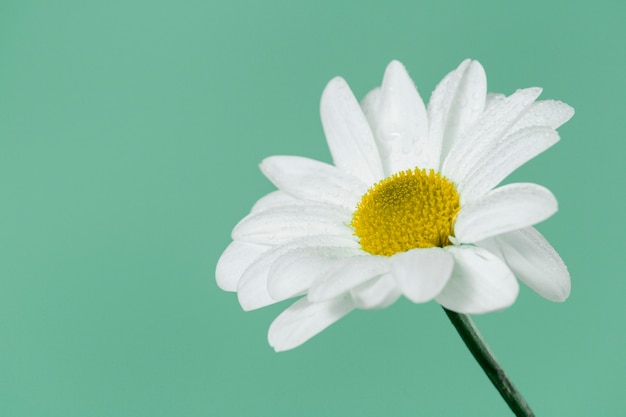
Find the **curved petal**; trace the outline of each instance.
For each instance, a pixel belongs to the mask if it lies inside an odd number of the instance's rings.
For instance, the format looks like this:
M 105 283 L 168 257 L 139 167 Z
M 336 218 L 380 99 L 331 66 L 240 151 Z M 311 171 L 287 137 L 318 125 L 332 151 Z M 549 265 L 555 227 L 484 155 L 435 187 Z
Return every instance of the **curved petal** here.
M 532 126 L 544 126 L 556 129 L 569 120 L 574 114 L 574 109 L 570 106 L 560 101 L 552 100 L 543 100 L 533 103 L 528 110 L 512 127 L 510 131 L 514 131 Z
M 375 113 L 378 111 L 380 99 L 382 92 L 381 87 L 376 87 L 368 93 L 365 96 L 361 101 L 360 105 L 364 115 L 371 127 L 374 123 Z
M 333 236 L 310 236 L 304 238 L 295 240 L 283 245 L 275 247 L 259 256 L 245 271 L 238 283 L 237 290 L 238 299 L 243 309 L 247 311 L 260 308 L 274 303 L 278 301 L 271 296 L 268 290 L 268 281 L 271 268 L 275 261 L 285 254 L 291 251 L 306 247 L 323 246 L 349 248 L 358 249 L 358 244 L 351 239 L 347 239 Z
M 267 194 L 258 200 L 253 206 L 250 213 L 258 213 L 266 210 L 270 208 L 291 205 L 296 205 L 300 204 L 304 205 L 304 202 L 301 202 L 288 194 L 282 191 L 274 191 Z
M 483 68 L 477 61 L 465 60 L 460 64 L 458 68 L 450 73 L 438 84 L 431 97 L 428 108 L 430 128 L 430 140 L 438 145 L 440 155 L 437 160 L 444 160 L 449 151 L 458 140 L 463 132 L 467 130 L 484 110 L 486 95 L 486 76 Z
M 442 249 L 438 248 L 432 248 L 416 249 L 394 255 L 391 259 L 391 272 L 403 294 L 413 302 L 418 303 L 429 301 L 438 295 L 447 283 L 453 268 L 454 262 L 453 257 L 447 252 Z
M 229 291 L 236 291 L 238 282 L 247 268 L 261 255 L 272 248 L 268 246 L 238 241 L 232 241 L 219 258 L 216 268 L 216 280 L 218 285 L 222 290 Z
M 483 156 L 466 178 L 456 185 L 461 197 L 461 204 L 471 202 L 493 188 L 515 170 L 559 141 L 559 134 L 550 127 L 533 126 L 519 130 L 509 135 L 500 143 Z
M 388 257 L 378 256 L 363 255 L 342 259 L 324 276 L 313 283 L 307 294 L 308 299 L 314 302 L 323 301 L 342 295 L 348 292 L 353 288 L 374 277 L 382 274 L 388 271 Z
M 275 303 L 279 301 L 271 297 L 267 288 L 268 273 L 273 259 L 270 251 L 261 256 L 247 268 L 238 283 L 237 290 L 237 295 L 240 305 L 244 311 L 248 311 L 264 307 Z
M 495 103 L 486 111 L 480 117 L 467 131 L 463 132 L 463 137 L 457 141 L 445 157 L 442 166 L 442 174 L 456 183 L 462 182 L 486 154 L 490 153 L 491 149 L 499 143 L 512 125 L 516 122 L 541 93 L 541 88 L 529 88 L 527 89 L 519 90 L 505 99 Z
M 373 184 L 383 178 L 383 171 L 377 148 L 371 130 L 355 97 L 346 82 L 341 77 L 336 77 L 328 83 L 322 95 L 320 110 L 323 127 L 334 163 L 340 169 L 360 179 L 367 184 Z
M 317 303 L 312 303 L 304 297 L 293 304 L 276 318 L 270 326 L 268 334 L 268 342 L 277 352 L 292 349 L 302 344 L 341 318 L 354 309 L 354 307 L 349 299 L 345 298 L 340 298 Z
M 255 243 L 276 245 L 274 244 L 282 244 L 294 239 L 314 235 L 353 236 L 353 230 L 348 226 L 351 216 L 350 212 L 335 206 L 310 202 L 305 205 L 296 205 L 273 207 L 261 212 L 250 214 L 239 222 L 235 227 L 232 233 L 233 240 L 240 240 Z
M 338 259 L 355 256 L 359 253 L 359 249 L 352 247 L 320 246 L 312 246 L 293 250 L 284 254 L 274 261 L 268 273 L 268 293 L 276 300 L 282 300 L 303 294 L 311 285 L 317 279 L 324 276 L 338 264 Z
M 501 93 L 487 93 L 485 104 L 485 108 L 484 111 L 485 111 L 489 110 L 492 106 L 498 103 L 499 103 L 506 98 L 506 95 L 505 95 Z
M 260 166 L 263 173 L 281 190 L 297 198 L 342 206 L 349 210 L 353 210 L 363 194 L 367 191 L 368 186 L 358 179 L 345 173 L 336 167 L 328 164 L 307 158 L 294 156 L 274 156 L 264 159 Z
M 500 310 L 509 306 L 515 301 L 519 291 L 519 286 L 508 266 L 495 255 L 483 248 L 471 246 L 450 246 L 446 248 L 455 259 L 455 263 L 451 278 L 443 290 L 436 298 L 437 302 L 448 309 L 465 314 L 477 314 Z
M 551 301 L 561 302 L 568 298 L 571 288 L 570 276 L 566 266 L 556 251 L 544 237 L 533 226 L 497 236 L 477 243 L 481 246 L 495 253 L 499 253 L 512 270 L 516 277 L 541 296 Z
M 383 308 L 388 306 L 395 302 L 400 297 L 401 292 L 391 274 L 388 273 L 363 283 L 350 291 L 351 296 L 354 304 L 357 308 L 369 310 Z
M 454 227 L 456 240 L 463 243 L 473 243 L 500 234 L 530 226 L 545 220 L 557 211 L 557 201 L 551 192 L 544 187 L 530 183 L 515 183 L 503 186 L 493 190 L 473 202 L 462 207 L 456 219 Z
M 397 61 L 393 61 L 387 66 L 381 89 L 367 95 L 362 106 L 367 109 L 365 114 L 374 134 L 379 150 L 385 174 L 387 176 L 397 172 L 417 167 L 437 167 L 439 161 L 434 159 L 433 153 L 438 154 L 438 146 L 435 152 L 430 147 L 428 132 L 428 120 L 425 106 L 414 84 L 403 65 Z

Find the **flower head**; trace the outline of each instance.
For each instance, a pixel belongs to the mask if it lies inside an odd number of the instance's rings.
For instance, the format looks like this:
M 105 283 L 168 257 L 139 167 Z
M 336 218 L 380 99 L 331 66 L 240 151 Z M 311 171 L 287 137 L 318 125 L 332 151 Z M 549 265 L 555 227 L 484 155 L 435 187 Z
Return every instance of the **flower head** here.
M 439 83 L 426 107 L 404 67 L 395 60 L 388 65 L 381 86 L 372 91 L 359 103 L 342 77 L 330 81 L 321 98 L 321 118 L 334 165 L 296 156 L 272 156 L 261 162 L 261 170 L 279 189 L 260 199 L 248 215 L 233 229 L 232 241 L 219 260 L 216 273 L 218 285 L 226 291 L 237 291 L 242 308 L 251 310 L 294 297 L 301 297 L 274 320 L 269 331 L 268 341 L 277 351 L 295 348 L 355 308 L 372 309 L 386 307 L 403 295 L 415 303 L 434 300 L 450 310 L 468 314 L 495 311 L 511 306 L 519 291 L 517 278 L 546 299 L 562 302 L 570 294 L 569 272 L 557 253 L 533 226 L 557 212 L 557 201 L 548 189 L 533 183 L 514 183 L 497 187 L 510 173 L 558 141 L 556 129 L 573 115 L 573 109 L 560 101 L 537 101 L 541 88 L 521 89 L 509 96 L 487 93 L 485 72 L 479 62 L 466 60 Z

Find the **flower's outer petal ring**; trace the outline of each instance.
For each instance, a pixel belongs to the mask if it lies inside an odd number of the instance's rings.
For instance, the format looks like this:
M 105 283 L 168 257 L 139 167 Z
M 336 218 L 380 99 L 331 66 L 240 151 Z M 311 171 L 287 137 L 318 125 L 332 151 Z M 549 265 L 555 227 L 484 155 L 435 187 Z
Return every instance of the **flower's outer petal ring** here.
M 298 248 L 282 255 L 272 264 L 268 274 L 268 289 L 270 296 L 276 300 L 282 300 L 304 294 L 314 281 L 326 275 L 332 270 L 341 266 L 338 260 L 342 258 L 355 256 L 359 253 L 359 249 L 353 247 L 321 246 Z
M 307 247 L 324 246 L 345 248 L 348 250 L 358 251 L 358 244 L 351 239 L 344 238 L 333 236 L 308 236 L 274 248 L 262 254 L 246 269 L 238 283 L 237 290 L 237 294 L 239 302 L 242 308 L 247 311 L 267 306 L 277 302 L 270 294 L 268 290 L 268 284 L 269 274 L 274 262 L 287 253 L 296 250 Z
M 332 268 L 329 273 L 313 283 L 307 294 L 308 299 L 314 302 L 324 301 L 330 299 L 335 298 L 349 292 L 353 288 L 371 279 L 389 271 L 389 258 L 382 256 L 374 256 L 366 255 L 342 259 L 337 262 L 336 268 Z
M 396 281 L 403 294 L 412 301 L 416 303 L 426 302 L 434 298 L 439 294 L 446 284 L 449 278 L 453 268 L 454 262 L 452 255 L 440 248 L 436 247 L 434 248 L 421 248 L 399 253 L 391 257 L 390 267 L 392 275 Z
M 288 206 L 274 207 L 258 213 L 253 213 L 247 216 L 236 225 L 232 233 L 233 240 L 239 240 L 262 244 L 282 244 L 294 239 L 315 235 L 352 236 L 353 230 L 347 225 L 351 215 L 349 211 L 330 205 L 310 202 L 304 205 L 300 204 Z
M 238 241 L 232 241 L 219 258 L 216 268 L 216 281 L 221 290 L 233 292 L 237 290 L 237 286 L 240 279 L 247 268 L 261 255 L 272 248 L 268 246 Z
M 364 116 L 360 106 L 346 82 L 341 77 L 336 77 L 328 83 L 322 95 L 320 108 L 323 127 L 334 163 L 338 168 L 358 178 L 366 184 L 373 184 L 379 181 L 384 176 L 381 162 L 374 138 L 367 121 Z
M 354 304 L 357 308 L 367 310 L 384 308 L 394 303 L 402 294 L 390 272 L 379 277 L 374 278 L 355 287 L 350 292 Z
M 270 326 L 268 334 L 268 342 L 277 352 L 292 349 L 302 344 L 347 314 L 355 308 L 349 298 L 343 297 L 322 302 L 314 303 L 304 297 L 293 304 L 279 315 Z
M 381 158 L 386 176 L 408 169 L 412 169 L 417 166 L 427 168 L 437 168 L 438 160 L 434 159 L 440 151 L 431 149 L 428 139 L 428 118 L 425 106 L 414 84 L 403 65 L 397 61 L 392 61 L 386 69 L 381 89 L 376 93 L 370 93 L 364 101 L 365 114 L 371 127 L 379 149 Z
M 532 126 L 517 131 L 509 135 L 501 142 L 478 160 L 476 165 L 468 176 L 456 185 L 461 197 L 461 204 L 471 202 L 493 188 L 519 167 L 558 142 L 559 136 L 557 132 L 550 127 Z
M 442 174 L 456 183 L 462 182 L 485 155 L 490 153 L 491 149 L 499 143 L 509 129 L 521 116 L 541 93 L 541 88 L 530 88 L 517 91 L 509 97 L 494 104 L 470 127 L 454 145 L 444 159 L 441 170 Z
M 541 296 L 551 301 L 561 302 L 569 297 L 571 286 L 570 276 L 566 266 L 556 251 L 544 237 L 534 227 L 530 227 L 497 236 L 478 243 L 478 245 L 496 253 L 500 253 L 511 269 L 516 277 Z
M 342 171 L 336 167 L 328 164 L 307 158 L 294 156 L 274 156 L 265 159 L 260 166 L 263 173 L 281 190 L 295 197 L 300 199 L 332 204 L 344 207 L 349 210 L 353 210 L 361 197 L 367 190 L 368 186 L 358 179 Z
M 541 100 L 532 104 L 528 110 L 511 128 L 511 132 L 531 126 L 544 126 L 556 129 L 569 120 L 574 114 L 574 109 L 570 106 L 560 101 L 552 100 Z
M 436 87 L 431 97 L 428 108 L 430 133 L 430 140 L 438 146 L 437 165 L 432 168 L 438 169 L 440 157 L 443 160 L 449 151 L 459 139 L 462 132 L 466 131 L 479 116 L 484 109 L 486 96 L 486 77 L 483 67 L 476 61 L 468 60 L 462 62 L 457 69 L 448 74 Z
M 441 293 L 436 297 L 436 301 L 448 309 L 465 314 L 477 314 L 500 310 L 510 306 L 515 300 L 519 291 L 519 285 L 513 274 L 506 264 L 495 255 L 483 248 L 472 246 L 449 246 L 445 248 L 456 258 L 451 278 Z
M 456 240 L 462 243 L 473 243 L 500 234 L 527 227 L 538 223 L 546 219 L 556 212 L 558 207 L 556 199 L 548 189 L 539 185 L 530 183 L 513 183 L 494 189 L 477 200 L 462 207 L 456 219 L 454 227 Z

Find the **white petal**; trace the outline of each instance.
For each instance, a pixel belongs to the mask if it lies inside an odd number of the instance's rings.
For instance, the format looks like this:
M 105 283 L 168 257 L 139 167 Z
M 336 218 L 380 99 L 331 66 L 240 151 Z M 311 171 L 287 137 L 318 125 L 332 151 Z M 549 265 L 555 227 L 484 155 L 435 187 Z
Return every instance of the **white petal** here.
M 396 301 L 400 297 L 401 292 L 392 276 L 388 273 L 368 281 L 351 290 L 350 294 L 355 306 L 360 309 L 377 309 L 387 307 Z
M 267 210 L 267 209 L 281 206 L 290 205 L 295 205 L 299 204 L 303 205 L 307 202 L 301 202 L 288 194 L 282 191 L 273 191 L 258 200 L 251 209 L 251 213 L 256 213 Z
M 306 247 L 323 246 L 349 248 L 357 248 L 358 244 L 351 239 L 329 236 L 314 236 L 295 240 L 283 245 L 275 247 L 259 256 L 245 271 L 238 283 L 237 292 L 239 302 L 243 309 L 247 311 L 263 307 L 279 301 L 270 296 L 268 289 L 268 280 L 270 271 L 275 261 L 285 254 L 291 251 Z
M 367 184 L 373 184 L 383 178 L 383 171 L 377 148 L 370 128 L 357 101 L 346 82 L 339 76 L 330 81 L 323 93 L 321 101 L 321 115 L 323 127 L 334 163 L 340 169 L 360 179 Z
M 297 347 L 311 338 L 354 309 L 352 304 L 349 299 L 341 298 L 318 303 L 312 303 L 304 297 L 293 304 L 279 315 L 273 322 L 269 328 L 268 337 L 269 344 L 277 351 L 284 351 Z
M 383 164 L 383 168 L 387 176 L 397 172 L 416 167 L 436 167 L 438 162 L 433 159 L 438 153 L 438 147 L 434 150 L 430 149 L 430 144 L 428 140 L 428 122 L 426 108 L 414 84 L 403 65 L 397 61 L 392 61 L 387 67 L 381 89 L 367 95 L 362 106 L 367 110 L 366 115 L 377 142 Z
M 416 249 L 394 255 L 391 259 L 391 272 L 403 294 L 413 302 L 418 303 L 429 301 L 438 295 L 444 287 L 448 280 L 452 271 L 454 263 L 453 257 L 447 252 L 440 248 L 424 248 L 422 249 Z
M 224 251 L 218 261 L 216 268 L 216 280 L 218 285 L 222 290 L 229 291 L 236 291 L 238 282 L 245 270 L 262 254 L 272 248 L 268 246 L 238 241 L 233 241 Z
M 477 243 L 491 251 L 498 251 L 516 276 L 519 279 L 544 298 L 557 302 L 564 301 L 569 295 L 571 287 L 570 276 L 566 266 L 558 254 L 546 239 L 533 227 L 523 229 L 504 234 Z
M 273 299 L 268 292 L 267 287 L 268 274 L 271 263 L 274 259 L 267 256 L 271 251 L 260 257 L 248 267 L 241 278 L 238 283 L 237 292 L 238 300 L 243 310 L 248 311 L 264 307 L 276 303 L 278 300 Z
M 360 252 L 358 248 L 352 247 L 316 246 L 296 249 L 282 255 L 273 263 L 269 271 L 268 290 L 271 297 L 277 300 L 282 300 L 303 294 L 315 280 L 327 274 L 329 270 L 337 265 L 337 259 L 355 256 Z
M 460 313 L 469 314 L 485 313 L 502 309 L 511 305 L 515 300 L 519 291 L 519 286 L 513 274 L 504 262 L 500 260 L 497 256 L 482 248 L 471 246 L 450 246 L 446 248 L 455 258 L 455 263 L 451 278 L 446 286 L 436 299 L 440 304 L 449 309 Z
M 307 205 L 293 205 L 270 208 L 264 211 L 248 215 L 237 224 L 232 233 L 233 240 L 239 240 L 263 244 L 281 244 L 297 238 L 316 235 L 351 236 L 354 232 L 348 225 L 352 214 L 344 209 L 326 204 L 307 202 Z
M 530 88 L 517 91 L 512 95 L 490 107 L 467 131 L 462 132 L 462 136 L 454 145 L 444 160 L 442 166 L 442 174 L 456 183 L 461 183 L 481 160 L 503 138 L 508 130 L 528 108 L 541 93 L 541 88 Z
M 562 102 L 553 100 L 542 100 L 532 104 L 526 113 L 515 123 L 511 129 L 512 132 L 526 127 L 535 126 L 545 126 L 556 129 L 569 120 L 574 114 L 574 109 L 568 105 Z
M 328 164 L 307 158 L 292 156 L 274 156 L 265 159 L 260 166 L 263 173 L 281 190 L 297 198 L 342 206 L 349 210 L 353 210 L 363 194 L 367 191 L 368 186 L 356 178 L 345 173 L 336 167 Z
M 500 102 L 506 98 L 507 97 L 503 94 L 499 93 L 487 93 L 485 104 L 485 108 L 484 111 L 486 111 L 489 109 L 494 105 Z
M 428 105 L 429 127 L 429 135 L 433 143 L 438 143 L 440 153 L 443 142 L 448 116 L 453 105 L 455 97 L 463 75 L 465 71 L 470 64 L 472 60 L 466 59 L 453 71 L 447 74 L 436 87 L 431 96 Z
M 375 113 L 378 111 L 381 94 L 381 87 L 376 87 L 368 93 L 366 95 L 361 101 L 360 103 L 363 113 L 367 120 L 371 127 L 374 123 Z
M 361 255 L 343 259 L 337 262 L 336 267 L 329 270 L 329 273 L 314 282 L 307 294 L 308 299 L 315 302 L 331 299 L 346 293 L 355 287 L 367 281 L 376 276 L 383 274 L 389 270 L 388 262 L 389 257 L 379 256 Z
M 494 147 L 484 154 L 468 176 L 457 185 L 457 189 L 461 195 L 461 204 L 470 202 L 479 197 L 505 179 L 508 175 L 527 162 L 559 141 L 558 133 L 550 127 L 543 127 L 535 126 L 522 129 L 509 135 Z
M 486 96 L 486 78 L 483 67 L 476 61 L 464 60 L 457 69 L 449 74 L 438 84 L 431 97 L 429 104 L 428 111 L 430 126 L 430 140 L 438 144 L 442 161 L 466 129 L 471 126 L 484 109 Z
M 557 211 L 557 201 L 551 192 L 544 187 L 530 183 L 515 183 L 503 186 L 493 190 L 476 200 L 462 207 L 456 219 L 454 227 L 456 240 L 463 243 L 473 243 L 500 234 L 530 226 L 545 220 Z

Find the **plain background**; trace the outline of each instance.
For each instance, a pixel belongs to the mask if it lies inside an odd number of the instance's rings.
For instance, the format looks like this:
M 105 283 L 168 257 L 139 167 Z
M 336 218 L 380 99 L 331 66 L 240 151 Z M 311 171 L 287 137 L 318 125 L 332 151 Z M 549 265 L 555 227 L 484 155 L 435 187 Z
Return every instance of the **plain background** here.
M 576 108 L 576 116 L 560 130 L 561 142 L 516 172 L 508 181 L 533 181 L 549 187 L 559 199 L 560 212 L 538 227 L 559 251 L 572 273 L 572 295 L 564 304 L 549 303 L 524 287 L 514 307 L 475 319 L 503 365 L 539 416 L 622 416 L 626 368 L 624 255 L 620 245 L 624 227 L 625 69 L 624 1 L 296 1 L 9 1 L 0 1 L 0 416 L 505 416 L 508 410 L 435 303 L 415 305 L 403 299 L 386 310 L 353 313 L 294 351 L 277 354 L 266 344 L 269 323 L 288 303 L 243 313 L 234 295 L 220 291 L 213 280 L 216 260 L 230 241 L 230 230 L 258 198 L 273 189 L 257 168 L 266 155 L 292 154 L 330 161 L 319 119 L 319 99 L 326 82 L 338 74 L 346 78 L 359 98 L 378 84 L 390 59 L 403 61 L 426 101 L 438 81 L 467 57 L 478 59 L 487 70 L 489 91 L 511 93 L 520 87 L 543 86 L 543 97 L 563 100 Z

